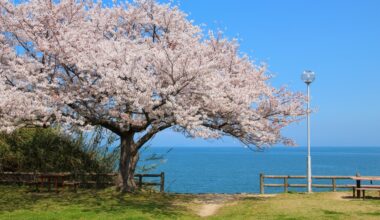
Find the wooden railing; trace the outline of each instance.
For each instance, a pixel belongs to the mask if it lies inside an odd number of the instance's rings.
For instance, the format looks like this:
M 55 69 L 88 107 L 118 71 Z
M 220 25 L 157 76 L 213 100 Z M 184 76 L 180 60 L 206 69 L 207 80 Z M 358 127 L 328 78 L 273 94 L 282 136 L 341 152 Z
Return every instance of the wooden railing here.
M 115 185 L 118 173 L 49 173 L 27 172 L 0 172 L 0 183 L 7 184 L 18 184 L 20 185 L 33 183 L 39 181 L 39 177 L 49 174 L 50 175 L 64 176 L 65 180 L 78 182 L 80 187 L 94 187 L 99 188 L 101 187 Z M 165 186 L 165 173 L 161 172 L 160 174 L 135 174 L 136 183 L 140 189 L 143 185 L 150 186 L 159 186 L 160 192 L 164 192 Z M 160 178 L 159 182 L 144 181 L 142 180 L 148 178 Z
M 137 183 L 140 189 L 143 185 L 147 185 L 160 186 L 160 192 L 164 192 L 165 177 L 165 173 L 163 172 L 159 173 L 161 174 L 137 174 L 134 176 L 138 178 L 138 183 Z M 160 183 L 150 182 L 143 182 L 143 178 L 144 178 L 146 177 L 150 178 L 151 177 L 160 177 Z
M 306 181 L 307 176 L 295 175 L 268 175 L 260 174 L 260 193 L 264 195 L 265 189 L 265 187 L 282 187 L 284 190 L 284 192 L 288 192 L 289 188 L 306 188 L 308 184 L 293 183 L 289 183 L 290 178 L 291 179 L 305 179 Z M 334 192 L 339 188 L 346 188 L 346 189 L 355 187 L 357 185 L 351 184 L 337 184 L 337 180 L 351 180 L 352 176 L 312 176 L 312 179 L 320 179 L 318 180 L 324 179 L 331 180 L 331 184 L 312 184 L 313 189 L 314 188 L 331 188 Z M 282 179 L 284 183 L 265 183 L 265 179 Z

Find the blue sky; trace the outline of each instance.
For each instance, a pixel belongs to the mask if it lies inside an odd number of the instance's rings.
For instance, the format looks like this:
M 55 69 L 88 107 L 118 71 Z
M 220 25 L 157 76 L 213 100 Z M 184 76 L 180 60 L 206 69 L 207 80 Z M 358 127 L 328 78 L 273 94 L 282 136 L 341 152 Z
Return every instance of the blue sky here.
M 312 85 L 312 105 L 317 111 L 312 116 L 312 146 L 380 146 L 380 24 L 380 1 L 374 0 L 353 1 L 345 0 L 290 0 L 286 1 L 274 0 L 206 0 L 179 0 L 180 8 L 189 14 L 189 18 L 194 20 L 196 24 L 205 24 L 208 29 L 216 30 L 221 29 L 227 37 L 240 39 L 241 51 L 248 54 L 259 63 L 264 62 L 269 65 L 269 71 L 277 76 L 271 81 L 274 86 L 287 85 L 294 91 L 305 91 L 305 86 L 299 77 L 304 69 L 310 69 L 315 71 L 317 75 L 316 81 Z M 166 131 L 156 137 L 151 143 L 152 146 L 241 146 L 238 142 L 228 138 L 214 141 L 197 139 L 187 139 L 170 131 Z M 306 126 L 305 121 L 285 129 L 284 134 L 289 137 L 294 138 L 300 146 L 306 145 Z

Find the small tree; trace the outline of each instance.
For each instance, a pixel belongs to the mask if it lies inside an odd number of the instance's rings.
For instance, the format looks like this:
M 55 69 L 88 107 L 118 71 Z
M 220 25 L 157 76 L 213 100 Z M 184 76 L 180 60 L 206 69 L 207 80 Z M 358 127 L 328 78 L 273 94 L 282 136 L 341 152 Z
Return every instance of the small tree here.
M 167 4 L 159 4 L 152 0 L 139 0 L 132 3 L 114 4 L 110 7 L 103 6 L 101 1 L 83 0 L 32 0 L 19 4 L 14 4 L 6 0 L 0 0 L 0 125 L 2 130 L 11 130 L 16 127 L 29 126 L 47 126 L 59 122 L 68 126 L 77 125 L 85 127 L 100 126 L 108 129 L 120 137 L 120 189 L 125 192 L 134 190 L 136 186 L 133 178 L 139 155 L 139 149 L 159 132 L 165 129 L 171 128 L 190 137 L 218 138 L 224 135 L 235 137 L 250 147 L 289 141 L 280 134 L 281 129 L 304 114 L 302 95 L 290 92 L 284 88 L 276 89 L 269 85 L 265 67 L 256 65 L 246 56 L 239 54 L 237 43 L 212 34 L 204 36 L 201 29 L 188 20 L 186 15 L 177 8 Z

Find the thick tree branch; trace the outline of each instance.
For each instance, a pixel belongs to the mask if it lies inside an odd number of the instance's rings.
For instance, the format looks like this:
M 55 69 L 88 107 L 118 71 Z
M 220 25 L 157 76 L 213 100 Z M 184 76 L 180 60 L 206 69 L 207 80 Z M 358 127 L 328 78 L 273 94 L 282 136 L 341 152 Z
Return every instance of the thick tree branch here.
M 153 127 L 137 141 L 136 140 L 136 144 L 137 149 L 141 148 L 144 144 L 152 138 L 159 132 L 172 126 L 170 124 L 166 124 L 166 125 L 161 126 L 157 128 Z

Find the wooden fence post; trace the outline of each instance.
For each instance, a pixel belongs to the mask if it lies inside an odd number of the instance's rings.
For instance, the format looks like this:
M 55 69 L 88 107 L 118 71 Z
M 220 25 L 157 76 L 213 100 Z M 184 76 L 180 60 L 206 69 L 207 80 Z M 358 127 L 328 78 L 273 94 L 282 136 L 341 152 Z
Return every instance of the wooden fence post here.
M 142 174 L 140 174 L 138 175 L 139 181 L 138 185 L 141 190 L 142 187 L 142 181 L 143 183 L 142 178 L 143 178 Z
M 100 180 L 100 175 L 97 171 L 97 173 L 95 173 L 95 179 L 96 177 L 95 183 L 96 181 L 96 187 L 95 185 L 96 189 L 99 189 L 101 187 L 100 183 L 101 185 Z
M 356 188 L 360 188 L 361 186 L 361 181 L 360 180 L 356 180 Z M 361 196 L 361 191 L 359 190 L 357 190 L 356 193 L 357 198 L 360 198 Z M 356 176 L 358 177 L 361 175 L 358 173 L 356 173 Z
M 264 174 L 262 173 L 260 173 L 260 194 L 264 194 Z
M 164 190 L 165 184 L 164 186 L 165 180 L 165 176 L 164 172 L 161 172 L 160 177 L 161 175 L 160 188 L 160 192 L 164 192 Z
M 336 192 L 336 179 L 334 178 L 332 178 L 332 180 L 333 192 Z
M 288 191 L 288 177 L 284 177 L 284 192 L 287 193 Z

